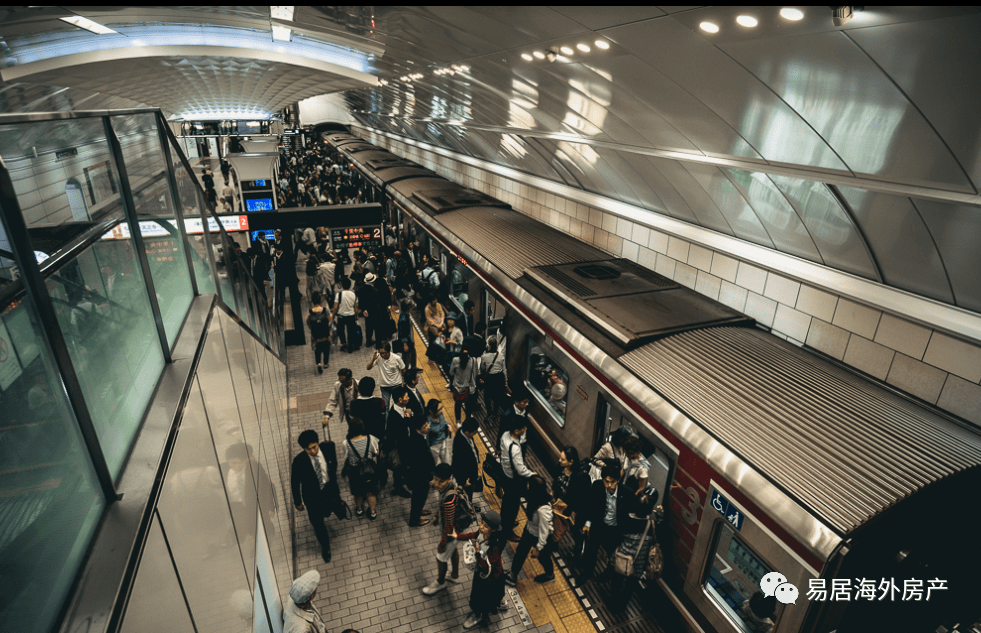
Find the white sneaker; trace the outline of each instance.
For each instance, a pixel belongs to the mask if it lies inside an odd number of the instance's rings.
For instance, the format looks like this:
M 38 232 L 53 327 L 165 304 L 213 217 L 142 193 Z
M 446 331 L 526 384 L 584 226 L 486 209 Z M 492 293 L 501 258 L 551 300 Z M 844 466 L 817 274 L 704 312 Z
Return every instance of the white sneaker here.
M 501 601 L 498 608 L 498 613 L 503 614 L 508 612 L 510 608 L 509 600 L 505 597 Z
M 437 593 L 442 590 L 446 589 L 448 583 L 439 583 L 438 578 L 421 590 L 426 595 L 433 595 Z
M 463 629 L 471 629 L 476 627 L 480 625 L 485 620 L 474 613 L 471 613 L 466 620 L 463 625 Z

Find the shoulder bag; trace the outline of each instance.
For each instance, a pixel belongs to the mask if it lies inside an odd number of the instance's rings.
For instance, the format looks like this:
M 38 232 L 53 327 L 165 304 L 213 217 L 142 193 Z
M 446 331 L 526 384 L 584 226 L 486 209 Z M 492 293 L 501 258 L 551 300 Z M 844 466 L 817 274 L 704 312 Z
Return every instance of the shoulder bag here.
M 652 522 L 648 520 L 638 544 L 638 549 L 633 556 L 629 556 L 622 550 L 622 545 L 616 550 L 614 558 L 614 570 L 619 574 L 628 577 L 634 576 L 636 558 L 645 541 L 647 533 Z

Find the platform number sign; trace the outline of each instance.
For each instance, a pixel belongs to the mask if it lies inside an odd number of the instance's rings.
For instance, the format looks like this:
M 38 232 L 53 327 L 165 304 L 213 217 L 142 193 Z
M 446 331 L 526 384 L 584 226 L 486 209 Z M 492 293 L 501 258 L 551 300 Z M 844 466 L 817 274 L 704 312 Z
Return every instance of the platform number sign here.
M 741 531 L 741 527 L 743 523 L 744 517 L 743 513 L 736 506 L 732 504 L 718 491 L 714 491 L 711 498 L 710 502 L 713 508 L 726 519 L 728 523 L 738 531 Z

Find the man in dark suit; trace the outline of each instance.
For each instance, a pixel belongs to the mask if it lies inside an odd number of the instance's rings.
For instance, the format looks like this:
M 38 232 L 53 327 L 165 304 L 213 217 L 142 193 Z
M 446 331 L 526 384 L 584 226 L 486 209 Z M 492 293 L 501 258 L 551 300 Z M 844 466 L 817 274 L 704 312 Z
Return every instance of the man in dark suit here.
M 406 387 L 409 393 L 408 407 L 416 417 L 425 417 L 425 407 L 426 403 L 425 398 L 418 388 L 422 371 L 418 369 L 406 371 L 404 378 Z
M 464 337 L 473 337 L 475 334 L 475 305 L 473 301 L 467 300 L 464 304 L 464 313 L 461 320 L 463 322 L 457 323 L 463 331 Z M 478 351 L 482 353 L 483 349 Z
M 623 474 L 622 466 L 617 463 L 605 465 L 602 471 L 602 479 L 593 483 L 588 493 L 585 506 L 586 520 L 583 530 L 583 535 L 589 537 L 583 560 L 583 573 L 580 579 L 580 583 L 584 582 L 592 576 L 596 563 L 599 547 L 603 546 L 610 561 L 622 539 L 623 529 L 629 522 L 628 516 L 632 508 L 631 503 L 636 498 L 627 487 L 619 484 Z
M 330 538 L 326 520 L 339 496 L 336 475 L 337 468 L 335 447 L 332 442 L 319 443 L 319 437 L 316 431 L 308 430 L 300 434 L 298 441 L 303 451 L 294 457 L 291 469 L 291 487 L 295 508 L 300 512 L 306 509 L 317 538 L 322 548 L 322 554 L 324 562 L 331 562 Z
M 422 520 L 422 516 L 430 513 L 424 510 L 436 464 L 428 443 L 429 422 L 427 417 L 410 419 L 413 429 L 408 439 L 404 441 L 400 449 L 403 464 L 407 469 L 407 481 L 412 491 L 409 524 L 412 528 L 429 524 L 429 519 Z
M 459 431 L 454 438 L 452 448 L 452 470 L 454 478 L 459 486 L 463 489 L 472 501 L 475 484 L 480 479 L 478 453 L 474 441 L 474 437 L 477 433 L 478 425 L 476 418 L 470 416 L 461 426 Z
M 384 445 L 386 452 L 398 449 L 401 463 L 393 472 L 393 490 L 394 494 L 407 498 L 413 495 L 405 489 L 407 469 L 406 454 L 406 446 L 414 427 L 414 420 L 425 419 L 424 415 L 416 416 L 409 406 L 410 400 L 408 389 L 401 387 L 394 389 L 392 395 L 392 405 L 388 412 Z

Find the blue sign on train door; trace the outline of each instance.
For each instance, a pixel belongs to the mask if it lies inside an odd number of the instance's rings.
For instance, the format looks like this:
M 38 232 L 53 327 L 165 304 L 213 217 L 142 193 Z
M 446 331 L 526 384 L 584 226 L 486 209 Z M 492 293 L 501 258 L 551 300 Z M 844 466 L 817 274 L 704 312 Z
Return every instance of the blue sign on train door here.
M 741 527 L 743 523 L 744 517 L 740 510 L 733 505 L 719 492 L 715 491 L 712 496 L 711 501 L 711 506 L 728 521 L 737 531 L 741 531 Z

